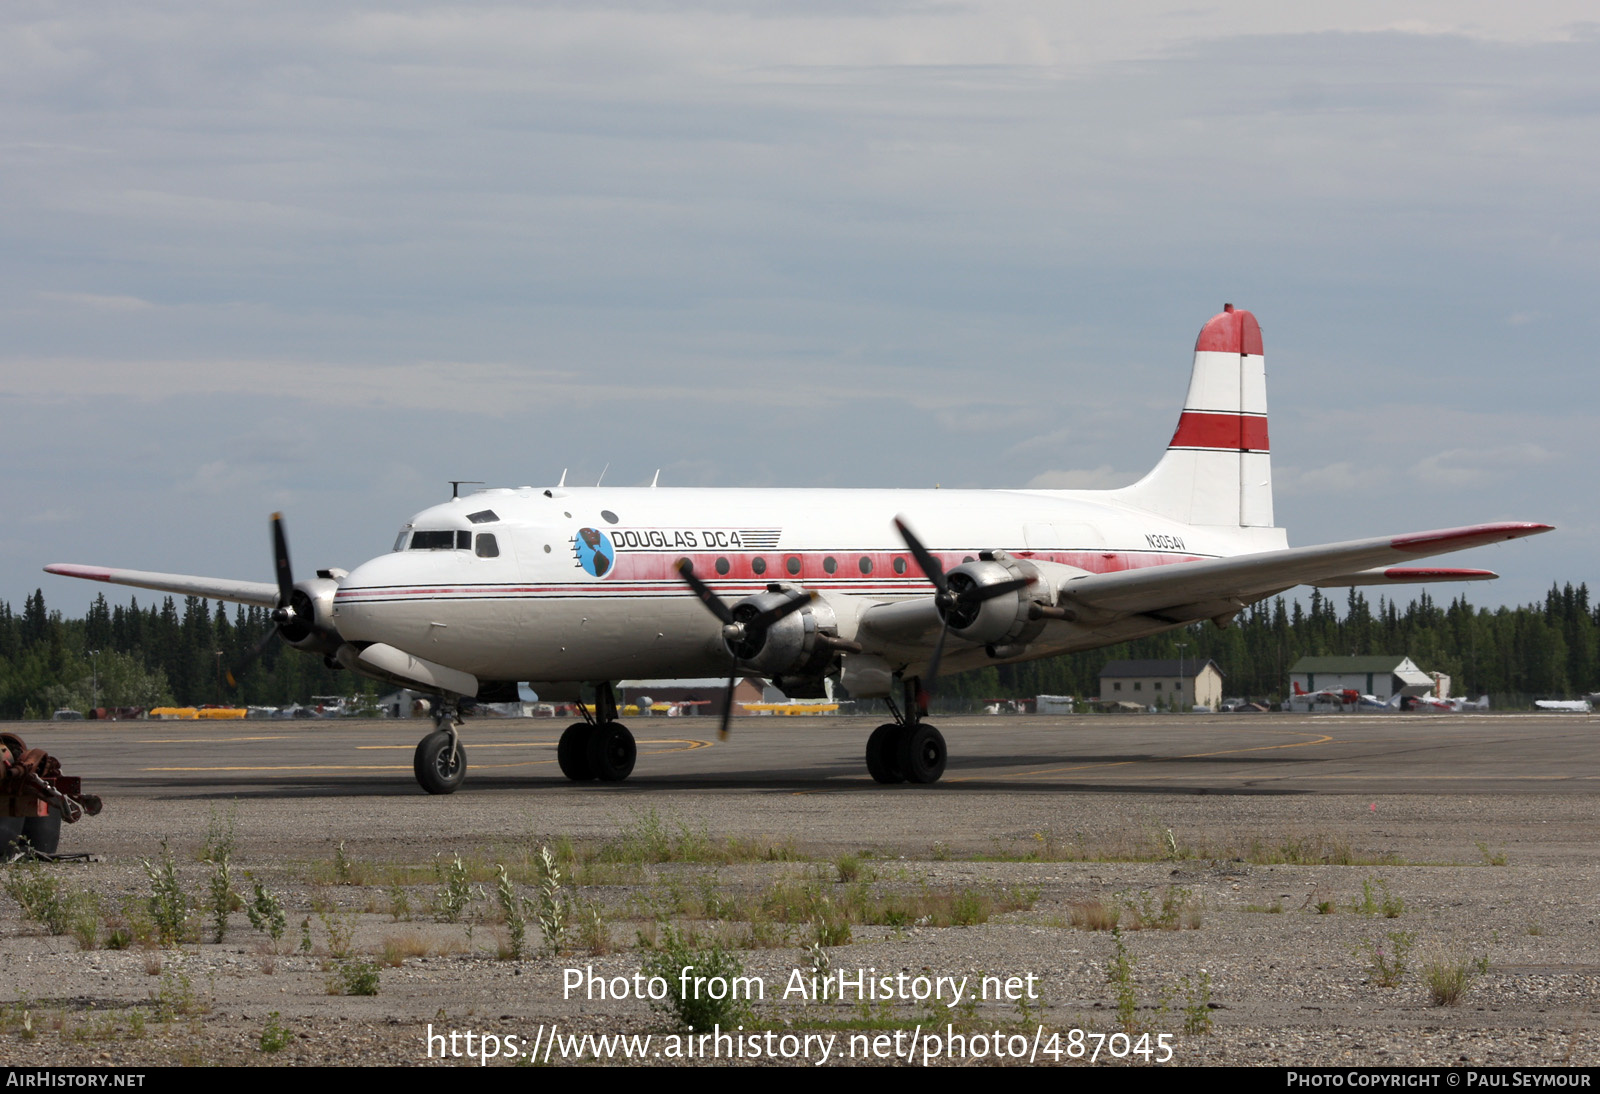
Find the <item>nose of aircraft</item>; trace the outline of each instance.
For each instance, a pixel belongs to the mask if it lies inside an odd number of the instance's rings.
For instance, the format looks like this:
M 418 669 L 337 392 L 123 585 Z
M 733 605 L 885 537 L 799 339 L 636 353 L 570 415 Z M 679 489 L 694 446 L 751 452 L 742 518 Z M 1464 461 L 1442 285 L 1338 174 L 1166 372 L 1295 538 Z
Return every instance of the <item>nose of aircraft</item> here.
M 398 602 L 404 595 L 405 587 L 414 583 L 406 579 L 406 556 L 399 552 L 376 557 L 356 567 L 342 581 L 335 599 L 335 621 L 342 638 L 347 641 L 383 641 L 382 626 L 385 607 Z

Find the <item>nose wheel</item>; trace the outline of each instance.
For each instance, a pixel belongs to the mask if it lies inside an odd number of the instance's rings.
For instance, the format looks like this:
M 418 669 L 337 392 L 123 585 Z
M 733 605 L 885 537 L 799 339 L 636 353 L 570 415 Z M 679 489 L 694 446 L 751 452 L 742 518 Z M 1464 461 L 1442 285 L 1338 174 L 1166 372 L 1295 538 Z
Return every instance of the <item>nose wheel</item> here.
M 427 793 L 436 795 L 453 793 L 464 781 L 466 770 L 465 748 L 459 743 L 454 725 L 447 730 L 440 730 L 430 734 L 418 744 L 414 757 L 414 773 L 419 784 Z

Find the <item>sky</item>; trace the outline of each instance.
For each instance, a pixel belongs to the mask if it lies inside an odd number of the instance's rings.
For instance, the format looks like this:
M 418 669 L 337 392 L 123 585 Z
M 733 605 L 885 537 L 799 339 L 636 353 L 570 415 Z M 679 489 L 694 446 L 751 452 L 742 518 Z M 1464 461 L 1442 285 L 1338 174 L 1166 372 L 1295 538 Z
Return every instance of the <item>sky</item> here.
M 1278 524 L 1300 545 L 1503 519 L 1555 523 L 1557 533 L 1453 557 L 1505 576 L 1465 590 L 1480 605 L 1539 601 L 1552 582 L 1596 582 L 1595 371 L 1600 273 L 1600 30 L 1589 5 L 1470 3 L 769 3 L 15 3 L 0 9 L 0 451 L 7 469 L 0 539 L 0 598 L 17 607 L 35 588 L 71 616 L 107 587 L 42 574 L 45 563 L 75 562 L 270 581 L 269 513 L 283 510 L 298 573 L 381 554 L 409 514 L 448 497 L 450 478 L 508 486 L 595 482 L 684 486 L 1116 487 L 1153 466 L 1177 421 L 1198 328 L 1227 301 L 1259 316 L 1266 346 Z

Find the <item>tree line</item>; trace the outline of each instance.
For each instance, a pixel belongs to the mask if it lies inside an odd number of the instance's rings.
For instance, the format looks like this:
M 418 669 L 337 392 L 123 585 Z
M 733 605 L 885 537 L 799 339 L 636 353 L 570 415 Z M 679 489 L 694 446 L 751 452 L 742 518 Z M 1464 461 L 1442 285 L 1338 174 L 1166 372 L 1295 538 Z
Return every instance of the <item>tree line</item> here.
M 1028 663 L 993 666 L 952 676 L 939 684 L 942 700 L 964 702 L 1045 694 L 1098 695 L 1098 671 L 1110 659 L 1214 659 L 1224 675 L 1226 694 L 1273 702 L 1283 698 L 1293 662 L 1306 655 L 1409 655 L 1423 670 L 1449 673 L 1455 694 L 1491 695 L 1497 707 L 1525 706 L 1535 697 L 1573 697 L 1600 690 L 1600 609 L 1590 603 L 1587 586 L 1553 585 L 1541 606 L 1474 608 L 1463 594 L 1441 607 L 1425 590 L 1405 606 L 1380 596 L 1375 608 L 1360 590 L 1351 589 L 1343 605 L 1313 589 L 1308 604 L 1276 598 L 1247 608 L 1226 628 L 1204 623 L 1119 645 Z M 81 620 L 48 609 L 41 590 L 34 591 L 19 613 L 0 600 L 0 718 L 47 718 L 56 709 L 214 704 L 279 706 L 329 694 L 377 695 L 382 686 L 292 649 L 273 638 L 231 688 L 224 679 L 273 628 L 266 608 L 211 604 L 198 596 L 112 606 L 100 594 Z

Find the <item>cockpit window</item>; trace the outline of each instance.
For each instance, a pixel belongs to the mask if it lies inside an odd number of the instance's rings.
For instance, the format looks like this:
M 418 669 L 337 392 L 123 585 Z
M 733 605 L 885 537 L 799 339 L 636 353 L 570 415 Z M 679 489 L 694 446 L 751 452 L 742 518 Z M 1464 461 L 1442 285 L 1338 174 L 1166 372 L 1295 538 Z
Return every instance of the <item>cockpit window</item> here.
M 409 545 L 409 550 L 436 550 L 469 549 L 471 545 L 472 534 L 466 530 L 458 531 L 451 530 L 431 531 L 416 530 L 412 533 Z
M 394 544 L 393 551 L 398 552 L 404 550 L 406 546 L 406 542 L 411 530 L 411 526 L 407 525 L 401 529 Z
M 475 524 L 479 524 L 496 522 L 500 519 L 493 510 L 484 510 L 469 514 L 466 519 Z
M 477 557 L 490 558 L 498 557 L 499 553 L 496 536 L 490 533 L 481 533 L 476 536 L 476 553 Z

